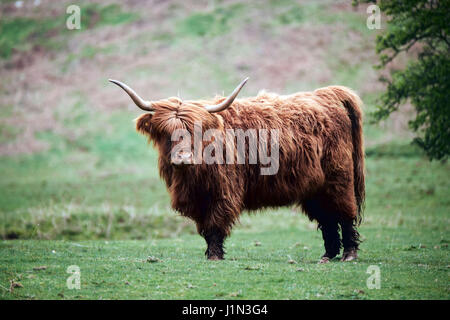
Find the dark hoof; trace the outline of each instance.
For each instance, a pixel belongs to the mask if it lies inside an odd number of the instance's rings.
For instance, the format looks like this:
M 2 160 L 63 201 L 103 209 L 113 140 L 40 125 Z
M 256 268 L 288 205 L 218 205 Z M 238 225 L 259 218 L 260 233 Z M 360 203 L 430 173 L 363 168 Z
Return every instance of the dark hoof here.
M 330 262 L 330 258 L 329 257 L 325 257 L 326 256 L 322 257 L 319 261 L 318 264 L 325 264 Z
M 348 251 L 344 251 L 343 256 L 340 260 L 344 262 L 356 260 L 358 258 L 357 251 L 356 249 L 352 249 Z
M 208 260 L 216 261 L 225 259 L 223 257 L 215 256 L 211 256 L 207 258 L 209 259 Z

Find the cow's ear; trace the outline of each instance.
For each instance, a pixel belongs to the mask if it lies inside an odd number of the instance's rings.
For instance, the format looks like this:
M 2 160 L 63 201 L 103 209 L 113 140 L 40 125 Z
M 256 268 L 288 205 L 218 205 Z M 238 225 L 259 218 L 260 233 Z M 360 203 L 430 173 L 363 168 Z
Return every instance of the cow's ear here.
M 136 119 L 136 130 L 141 133 L 145 135 L 150 135 L 151 125 L 151 120 L 153 115 L 149 113 L 147 113 L 140 116 Z

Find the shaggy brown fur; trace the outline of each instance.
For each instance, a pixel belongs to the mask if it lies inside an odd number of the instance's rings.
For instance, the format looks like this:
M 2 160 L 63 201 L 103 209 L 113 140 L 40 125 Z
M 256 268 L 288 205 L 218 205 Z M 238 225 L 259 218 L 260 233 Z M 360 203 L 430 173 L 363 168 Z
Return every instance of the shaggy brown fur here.
M 206 254 L 211 259 L 223 259 L 223 242 L 242 211 L 299 204 L 311 220 L 317 220 L 323 234 L 326 252 L 324 257 L 328 259 L 338 255 L 341 245 L 339 225 L 343 235 L 344 256 L 358 249 L 358 234 L 355 227 L 359 222 L 364 198 L 364 166 L 361 101 L 357 95 L 349 89 L 341 86 L 330 86 L 310 92 L 303 92 L 285 96 L 268 93 L 262 93 L 257 96 L 235 100 L 229 108 L 219 113 L 210 113 L 201 106 L 208 104 L 217 104 L 225 99 L 220 97 L 207 101 L 185 101 L 175 98 L 153 102 L 155 112 L 142 115 L 137 120 L 136 128 L 154 142 L 159 152 L 159 170 L 168 187 L 174 209 L 195 221 L 199 233 L 206 239 L 208 246 Z M 245 164 L 204 164 L 192 165 L 179 169 L 171 165 L 170 158 L 172 145 L 171 134 L 175 129 L 184 128 L 192 132 L 195 121 L 202 121 L 204 131 L 211 128 L 220 129 L 280 129 L 279 170 L 276 175 L 260 175 L 260 164 L 248 164 L 248 153 Z

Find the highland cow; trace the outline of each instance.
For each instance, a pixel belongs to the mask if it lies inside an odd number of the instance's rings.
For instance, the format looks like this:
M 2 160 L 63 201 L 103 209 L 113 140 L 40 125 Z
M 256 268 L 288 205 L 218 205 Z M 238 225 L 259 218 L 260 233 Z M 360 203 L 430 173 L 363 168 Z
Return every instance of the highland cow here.
M 316 220 L 323 236 L 325 252 L 319 262 L 324 263 L 337 256 L 343 246 L 342 261 L 349 261 L 357 258 L 359 235 L 356 228 L 360 223 L 365 194 L 361 99 L 351 90 L 341 86 L 330 86 L 310 92 L 301 92 L 285 96 L 263 92 L 254 97 L 235 99 L 247 78 L 234 91 L 229 97 L 218 97 L 208 100 L 184 101 L 177 97 L 156 101 L 145 101 L 126 85 L 116 80 L 109 80 L 125 90 L 138 107 L 149 112 L 136 119 L 136 129 L 154 143 L 159 153 L 159 171 L 166 184 L 171 197 L 172 207 L 182 215 L 192 219 L 196 224 L 198 232 L 206 240 L 207 246 L 205 254 L 209 260 L 220 260 L 224 258 L 224 241 L 242 212 L 284 206 L 299 205 L 310 220 Z M 251 148 L 245 146 L 246 160 L 242 163 L 215 163 L 195 162 L 197 154 L 187 151 L 172 152 L 181 143 L 173 140 L 174 131 L 182 129 L 194 134 L 196 123 L 202 123 L 201 132 L 214 129 L 224 133 L 222 138 L 212 140 L 223 140 L 224 145 L 223 152 L 236 148 L 236 137 L 225 134 L 228 129 L 247 131 L 251 129 L 279 131 L 277 170 L 275 174 L 261 174 L 261 170 L 267 165 L 249 162 Z M 260 134 L 254 130 L 253 135 Z M 201 147 L 205 147 L 203 140 Z

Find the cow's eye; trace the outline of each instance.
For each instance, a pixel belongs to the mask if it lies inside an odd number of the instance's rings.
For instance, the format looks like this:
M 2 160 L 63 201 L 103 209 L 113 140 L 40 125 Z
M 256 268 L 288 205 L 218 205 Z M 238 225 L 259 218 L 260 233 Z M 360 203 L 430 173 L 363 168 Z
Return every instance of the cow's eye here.
M 170 139 L 166 139 L 165 146 L 166 151 L 170 152 L 172 144 L 172 141 Z

